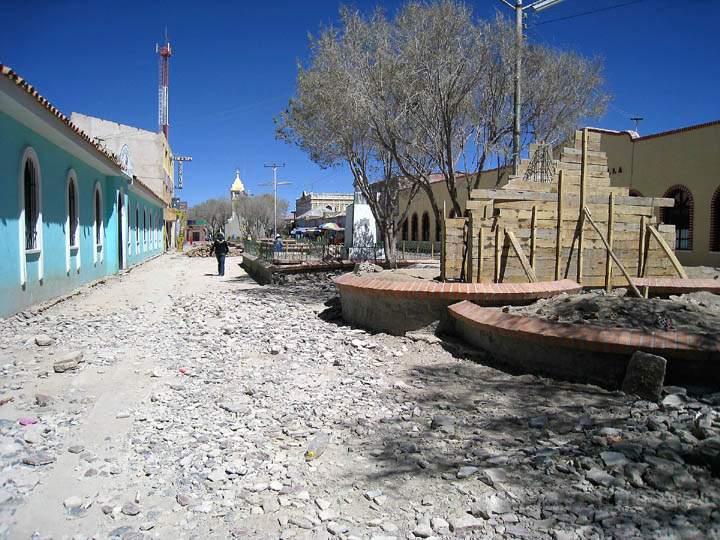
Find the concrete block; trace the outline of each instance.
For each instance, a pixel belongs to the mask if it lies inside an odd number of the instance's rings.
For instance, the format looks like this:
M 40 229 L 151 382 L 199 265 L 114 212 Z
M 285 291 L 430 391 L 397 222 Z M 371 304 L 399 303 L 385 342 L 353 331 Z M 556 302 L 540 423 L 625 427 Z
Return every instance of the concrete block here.
M 636 351 L 633 355 L 628 363 L 626 372 L 622 387 L 623 392 L 637 395 L 644 399 L 655 402 L 659 402 L 664 382 L 667 360 L 662 357 L 640 351 Z

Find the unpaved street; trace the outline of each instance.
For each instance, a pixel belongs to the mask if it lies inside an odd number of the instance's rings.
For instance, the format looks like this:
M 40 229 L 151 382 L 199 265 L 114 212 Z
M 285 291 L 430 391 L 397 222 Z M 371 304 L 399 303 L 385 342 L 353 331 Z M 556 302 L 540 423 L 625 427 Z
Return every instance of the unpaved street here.
M 490 367 L 488 358 L 468 358 L 462 346 L 426 335 L 400 338 L 348 328 L 338 318 L 334 287 L 328 281 L 259 287 L 229 258 L 225 278 L 214 277 L 214 260 L 165 255 L 40 313 L 28 313 L 0 322 L 0 399 L 14 398 L 0 407 L 0 538 L 163 538 L 426 538 L 430 537 L 523 538 L 720 538 L 720 482 L 711 476 L 712 456 L 720 452 L 719 395 L 693 398 L 674 388 L 660 406 L 594 387 L 557 382 L 528 375 L 514 376 Z M 306 462 L 307 444 L 322 432 L 331 437 L 323 455 Z M 75 368 L 56 374 L 52 365 L 70 353 L 70 366 L 82 351 L 82 360 Z

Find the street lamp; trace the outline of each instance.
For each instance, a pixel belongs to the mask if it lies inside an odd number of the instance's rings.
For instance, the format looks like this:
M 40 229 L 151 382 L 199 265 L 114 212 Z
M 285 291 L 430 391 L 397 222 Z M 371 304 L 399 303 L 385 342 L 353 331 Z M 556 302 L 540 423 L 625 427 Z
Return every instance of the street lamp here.
M 522 35 L 523 14 L 525 10 L 530 9 L 538 13 L 558 4 L 564 0 L 539 0 L 523 6 L 522 0 L 516 0 L 514 5 L 507 0 L 501 0 L 507 5 L 515 11 L 516 33 L 516 66 L 514 80 L 514 113 L 513 136 L 513 174 L 517 175 L 519 170 L 520 158 L 521 90 L 522 54 L 522 47 L 523 33 Z

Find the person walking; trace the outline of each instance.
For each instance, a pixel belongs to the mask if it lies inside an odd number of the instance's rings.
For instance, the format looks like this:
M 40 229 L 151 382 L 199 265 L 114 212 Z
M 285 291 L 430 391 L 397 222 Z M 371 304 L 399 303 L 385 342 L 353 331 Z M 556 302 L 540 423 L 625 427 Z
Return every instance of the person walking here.
M 227 241 L 226 241 L 222 232 L 218 232 L 215 236 L 215 239 L 210 249 L 210 256 L 214 253 L 218 263 L 218 276 L 224 276 L 225 270 L 225 258 L 229 251 L 229 247 Z

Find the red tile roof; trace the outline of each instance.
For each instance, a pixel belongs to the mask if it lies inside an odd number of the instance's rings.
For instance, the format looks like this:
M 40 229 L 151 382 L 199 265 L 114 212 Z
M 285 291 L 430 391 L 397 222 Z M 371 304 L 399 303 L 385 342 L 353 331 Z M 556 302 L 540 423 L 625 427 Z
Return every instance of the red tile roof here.
M 31 85 L 23 78 L 9 67 L 0 63 L 0 74 L 16 84 L 35 99 L 38 103 L 74 132 L 76 136 L 93 146 L 97 153 L 117 167 L 121 166 L 117 156 L 102 147 L 70 121 L 71 120 L 44 97 Z

